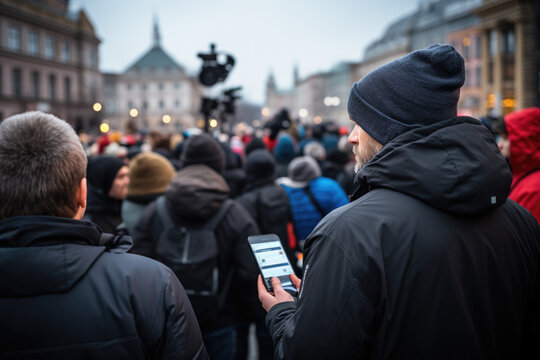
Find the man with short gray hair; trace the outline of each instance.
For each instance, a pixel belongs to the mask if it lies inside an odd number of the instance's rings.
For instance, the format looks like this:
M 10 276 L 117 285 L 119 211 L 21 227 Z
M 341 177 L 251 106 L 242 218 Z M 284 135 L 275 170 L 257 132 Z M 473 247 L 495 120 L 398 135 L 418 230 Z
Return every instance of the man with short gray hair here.
M 0 358 L 109 359 L 177 358 L 182 359 L 207 359 L 196 318 L 183 288 L 171 270 L 156 261 L 126 253 L 132 245 L 130 237 L 105 234 L 93 223 L 81 220 L 86 208 L 86 155 L 77 136 L 69 124 L 51 115 L 38 112 L 30 112 L 5 119 L 0 126 Z

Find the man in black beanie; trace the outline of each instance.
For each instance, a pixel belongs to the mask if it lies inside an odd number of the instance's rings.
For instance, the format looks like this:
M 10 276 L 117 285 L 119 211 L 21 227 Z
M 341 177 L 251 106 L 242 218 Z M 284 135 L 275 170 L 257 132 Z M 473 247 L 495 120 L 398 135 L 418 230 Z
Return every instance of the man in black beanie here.
M 149 204 L 142 215 L 134 232 L 135 243 L 134 248 L 136 253 L 156 259 L 171 267 L 185 287 L 198 319 L 205 345 L 211 359 L 234 359 L 236 332 L 235 325 L 239 318 L 252 318 L 258 306 L 254 300 L 256 292 L 255 280 L 258 270 L 247 241 L 248 236 L 259 233 L 256 223 L 245 209 L 234 200 L 229 199 L 229 188 L 222 175 L 225 165 L 224 153 L 219 143 L 208 134 L 191 136 L 186 140 L 181 157 L 183 168 L 177 172 L 162 198 Z M 192 286 L 197 273 L 208 269 L 199 261 L 209 254 L 210 247 L 215 250 L 205 263 L 217 262 L 216 268 L 210 268 L 211 279 L 202 279 L 212 283 L 211 291 L 203 292 Z M 203 228 L 213 232 L 215 240 L 209 247 L 207 240 L 197 236 Z M 173 230 L 179 229 L 173 237 L 168 235 L 175 231 L 168 231 L 163 212 L 168 214 L 167 218 L 176 225 Z M 181 264 L 192 264 L 193 271 L 186 270 Z M 198 257 L 190 258 L 191 254 Z
M 332 212 L 320 222 L 305 243 L 303 280 L 290 276 L 301 292 L 296 302 L 282 289 L 278 279 L 272 279 L 275 295 L 269 294 L 259 280 L 259 297 L 264 308 L 268 310 L 266 321 L 275 343 L 275 358 L 306 359 L 330 358 L 335 359 L 367 358 L 374 359 L 449 359 L 540 358 L 540 228 L 531 214 L 508 198 L 512 176 L 490 132 L 477 119 L 456 116 L 459 91 L 464 81 L 464 60 L 450 45 L 433 45 L 428 48 L 416 51 L 376 69 L 352 87 L 347 110 L 355 126 L 349 137 L 357 162 L 355 182 L 359 185 L 351 197 L 351 203 Z

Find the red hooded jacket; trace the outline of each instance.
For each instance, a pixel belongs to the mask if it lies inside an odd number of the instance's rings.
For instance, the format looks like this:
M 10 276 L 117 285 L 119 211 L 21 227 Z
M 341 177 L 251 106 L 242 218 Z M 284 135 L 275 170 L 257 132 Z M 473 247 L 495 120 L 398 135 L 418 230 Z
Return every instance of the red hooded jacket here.
M 528 108 L 508 114 L 505 118 L 505 123 L 510 143 L 510 163 L 512 167 L 513 179 L 509 198 L 519 203 L 533 214 L 540 224 L 540 108 Z

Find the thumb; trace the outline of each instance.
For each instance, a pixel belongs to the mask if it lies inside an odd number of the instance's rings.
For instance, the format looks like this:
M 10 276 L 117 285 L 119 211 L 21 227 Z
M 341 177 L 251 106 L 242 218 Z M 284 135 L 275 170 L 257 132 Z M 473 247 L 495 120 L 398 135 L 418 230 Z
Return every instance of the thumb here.
M 278 302 L 289 301 L 293 300 L 292 296 L 283 289 L 280 280 L 276 277 L 271 277 L 271 282 L 275 296 L 276 300 L 278 300 Z

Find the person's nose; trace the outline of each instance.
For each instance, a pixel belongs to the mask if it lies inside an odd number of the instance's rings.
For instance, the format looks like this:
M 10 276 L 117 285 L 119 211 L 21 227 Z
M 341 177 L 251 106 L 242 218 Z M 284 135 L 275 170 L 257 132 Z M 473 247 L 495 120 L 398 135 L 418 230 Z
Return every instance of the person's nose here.
M 358 138 L 356 130 L 356 128 L 353 128 L 353 129 L 349 135 L 348 140 L 349 143 L 353 144 L 357 144 L 358 142 Z

